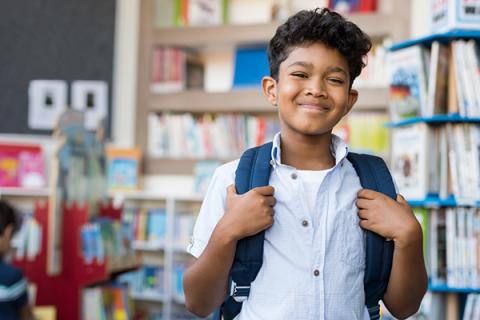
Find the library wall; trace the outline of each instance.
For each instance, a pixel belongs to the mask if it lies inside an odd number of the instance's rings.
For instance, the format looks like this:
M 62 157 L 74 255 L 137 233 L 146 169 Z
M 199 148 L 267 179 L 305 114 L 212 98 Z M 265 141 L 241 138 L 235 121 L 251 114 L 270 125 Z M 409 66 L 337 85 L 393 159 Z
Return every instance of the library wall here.
M 2 89 L 0 97 L 0 118 L 9 120 L 1 123 L 0 133 L 26 133 L 45 134 L 49 131 L 31 129 L 28 125 L 28 92 L 29 82 L 34 79 L 65 80 L 69 86 L 73 80 L 100 80 L 108 83 L 109 99 L 111 102 L 115 19 L 115 0 L 101 0 L 66 1 L 62 0 L 38 1 L 18 0 L 20 1 L 2 1 L 0 5 L 0 62 L 2 69 L 0 76 L 0 85 Z

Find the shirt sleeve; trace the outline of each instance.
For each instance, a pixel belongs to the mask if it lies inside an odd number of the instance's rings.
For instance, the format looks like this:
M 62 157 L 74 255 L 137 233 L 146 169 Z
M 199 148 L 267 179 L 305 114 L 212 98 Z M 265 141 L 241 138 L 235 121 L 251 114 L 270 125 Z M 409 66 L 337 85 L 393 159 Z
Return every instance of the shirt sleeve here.
M 27 304 L 28 302 L 28 294 L 27 290 L 28 288 L 28 284 L 27 280 L 19 270 L 15 274 L 12 284 L 8 287 L 8 291 L 9 299 L 18 309 Z
M 187 252 L 197 258 L 202 254 L 207 244 L 216 225 L 223 215 L 225 210 L 226 196 L 226 190 L 229 185 L 234 183 L 234 173 L 238 164 L 238 160 L 227 163 L 216 169 L 206 193 L 196 221 L 190 243 L 187 248 Z

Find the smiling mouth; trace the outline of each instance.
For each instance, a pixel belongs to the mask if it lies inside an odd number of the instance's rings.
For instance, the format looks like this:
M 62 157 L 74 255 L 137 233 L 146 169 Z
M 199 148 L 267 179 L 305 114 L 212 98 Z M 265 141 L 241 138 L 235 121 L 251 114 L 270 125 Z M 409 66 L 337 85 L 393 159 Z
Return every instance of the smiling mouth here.
M 316 111 L 322 111 L 324 112 L 329 111 L 332 109 L 328 106 L 326 106 L 315 104 L 299 104 L 300 107 L 306 109 Z

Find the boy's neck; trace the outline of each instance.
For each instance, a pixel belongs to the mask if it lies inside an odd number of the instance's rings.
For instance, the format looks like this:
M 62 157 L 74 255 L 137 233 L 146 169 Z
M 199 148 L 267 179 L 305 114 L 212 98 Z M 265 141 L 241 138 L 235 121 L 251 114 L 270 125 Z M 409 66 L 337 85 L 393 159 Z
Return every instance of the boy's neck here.
M 308 136 L 289 132 L 287 133 L 281 132 L 281 163 L 294 167 L 300 170 L 324 170 L 332 168 L 335 164 L 335 159 L 331 151 L 332 136 L 330 132 L 321 135 L 313 136 Z

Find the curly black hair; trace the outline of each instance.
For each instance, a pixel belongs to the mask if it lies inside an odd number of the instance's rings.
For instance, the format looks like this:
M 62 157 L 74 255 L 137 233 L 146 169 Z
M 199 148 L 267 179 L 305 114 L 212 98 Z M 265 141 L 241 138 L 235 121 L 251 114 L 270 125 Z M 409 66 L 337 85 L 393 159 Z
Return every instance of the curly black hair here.
M 331 48 L 336 49 L 341 53 L 348 63 L 350 75 L 350 87 L 365 65 L 364 58 L 372 46 L 369 36 L 362 31 L 358 26 L 351 22 L 344 19 L 341 15 L 326 8 L 321 9 L 319 8 L 312 10 L 303 10 L 290 17 L 287 21 L 278 27 L 275 34 L 268 44 L 268 56 L 270 67 L 270 76 L 278 81 L 279 66 L 284 61 L 295 47 L 302 47 L 316 42 L 320 42 Z
M 18 225 L 19 223 L 17 213 L 12 206 L 7 203 L 7 202 L 0 200 L 0 234 L 1 236 L 4 232 L 7 226 L 12 225 L 14 226 L 14 230 L 18 229 Z

